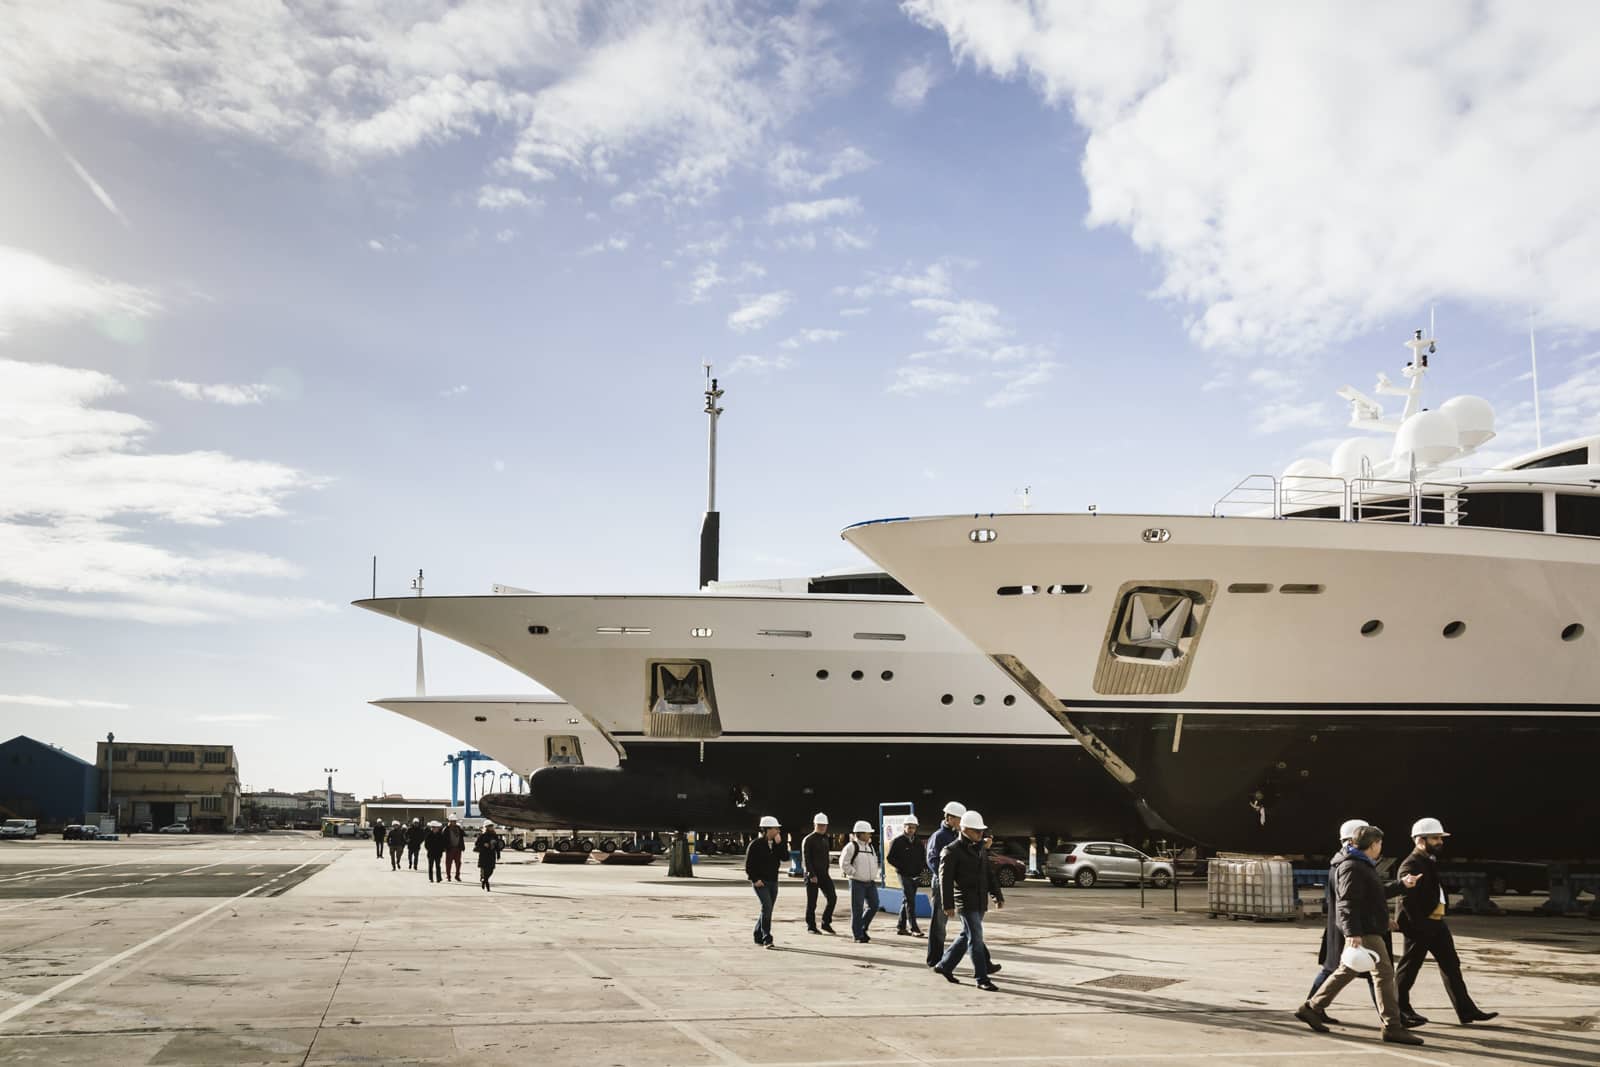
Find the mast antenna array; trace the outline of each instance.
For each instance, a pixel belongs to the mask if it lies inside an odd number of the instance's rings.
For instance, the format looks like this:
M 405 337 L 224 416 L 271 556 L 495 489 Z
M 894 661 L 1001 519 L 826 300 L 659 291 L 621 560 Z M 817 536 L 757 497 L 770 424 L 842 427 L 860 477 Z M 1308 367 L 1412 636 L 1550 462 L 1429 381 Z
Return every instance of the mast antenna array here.
M 708 458 L 707 505 L 703 519 L 700 544 L 699 588 L 704 588 L 719 579 L 720 545 L 720 518 L 716 504 L 717 436 L 718 421 L 724 409 L 718 403 L 725 393 L 718 387 L 718 380 L 712 376 L 712 363 L 703 362 L 706 385 L 704 392 L 704 412 L 708 418 Z

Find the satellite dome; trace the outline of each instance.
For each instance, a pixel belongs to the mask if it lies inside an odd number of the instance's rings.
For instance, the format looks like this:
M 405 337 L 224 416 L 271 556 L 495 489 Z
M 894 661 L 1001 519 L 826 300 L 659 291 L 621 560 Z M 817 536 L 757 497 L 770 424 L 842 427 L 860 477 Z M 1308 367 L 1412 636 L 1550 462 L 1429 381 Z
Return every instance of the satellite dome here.
M 1329 493 L 1333 483 L 1321 480 L 1331 478 L 1333 472 L 1327 463 L 1317 459 L 1303 458 L 1294 461 L 1287 466 L 1282 474 L 1283 496 L 1286 503 L 1306 503 L 1315 501 L 1319 497 Z M 1342 489 L 1335 496 L 1342 496 Z
M 1363 475 L 1363 460 L 1367 461 L 1368 468 L 1374 468 L 1386 459 L 1386 443 L 1383 439 L 1368 437 L 1348 438 L 1337 446 L 1332 457 L 1331 468 L 1334 475 L 1348 480 L 1359 478 Z
M 1492 405 L 1485 399 L 1470 394 L 1449 398 L 1441 407 L 1441 411 L 1451 417 L 1457 427 L 1459 447 L 1463 450 L 1473 450 L 1495 437 L 1495 415 Z
M 1441 411 L 1424 410 L 1414 414 L 1403 423 L 1396 435 L 1392 457 L 1403 465 L 1413 458 L 1418 467 L 1435 467 L 1460 453 L 1459 433 L 1455 419 Z

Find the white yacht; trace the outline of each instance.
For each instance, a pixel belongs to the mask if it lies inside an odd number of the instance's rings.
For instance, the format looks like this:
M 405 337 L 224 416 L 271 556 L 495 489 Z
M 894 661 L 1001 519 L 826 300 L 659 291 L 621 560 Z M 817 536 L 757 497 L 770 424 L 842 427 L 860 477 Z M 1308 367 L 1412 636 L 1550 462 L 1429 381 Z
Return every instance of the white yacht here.
M 1402 386 L 1380 376 L 1377 393 L 1406 397 L 1400 419 L 1386 419 L 1377 399 L 1346 388 L 1356 429 L 1393 434 L 1345 441 L 1329 463 L 1301 460 L 1282 475 L 1246 478 L 1208 515 L 1010 514 L 878 520 L 847 528 L 842 536 L 910 588 L 979 647 L 1136 797 L 1148 822 L 1219 848 L 1323 851 L 1332 828 L 1353 813 L 1400 833 L 1421 814 L 1440 817 L 1453 831 L 1452 853 L 1557 859 L 1596 855 L 1594 774 L 1600 756 L 1600 436 L 1567 441 L 1475 473 L 1458 464 L 1493 436 L 1493 411 L 1480 398 L 1456 398 L 1429 412 L 1419 402 L 1433 342 L 1417 332 Z
M 613 768 L 618 765 L 622 749 L 602 731 L 559 697 L 537 694 L 499 695 L 388 697 L 370 703 L 433 728 L 477 750 L 525 778 L 544 767 L 583 764 Z

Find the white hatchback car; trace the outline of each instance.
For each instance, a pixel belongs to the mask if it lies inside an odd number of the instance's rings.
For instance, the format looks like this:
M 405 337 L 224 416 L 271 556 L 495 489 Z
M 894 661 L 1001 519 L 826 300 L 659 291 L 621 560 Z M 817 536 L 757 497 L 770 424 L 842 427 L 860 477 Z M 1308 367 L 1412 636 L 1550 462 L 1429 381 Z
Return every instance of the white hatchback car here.
M 1054 886 L 1064 886 L 1071 882 L 1084 889 L 1100 884 L 1138 884 L 1142 877 L 1145 883 L 1157 888 L 1165 888 L 1171 884 L 1175 876 L 1174 868 L 1169 861 L 1154 859 L 1126 844 L 1115 842 L 1086 842 L 1066 845 L 1048 855 L 1044 873 Z

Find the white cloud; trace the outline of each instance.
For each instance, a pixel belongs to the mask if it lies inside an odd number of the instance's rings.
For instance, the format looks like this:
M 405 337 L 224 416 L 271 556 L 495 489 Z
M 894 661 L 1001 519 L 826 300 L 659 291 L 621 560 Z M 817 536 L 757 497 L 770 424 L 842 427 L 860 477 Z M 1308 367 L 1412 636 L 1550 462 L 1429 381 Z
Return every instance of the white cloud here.
M 1258 434 L 1270 434 L 1292 429 L 1299 430 L 1314 430 L 1325 428 L 1329 421 L 1329 409 L 1326 403 L 1318 401 L 1268 400 L 1256 406 L 1252 430 Z
M 871 246 L 872 239 L 869 234 L 848 229 L 844 227 L 832 227 L 829 231 L 829 236 L 836 250 L 843 251 L 854 251 L 863 250 Z
M 837 287 L 834 294 L 862 301 L 879 296 L 889 295 L 919 297 L 943 297 L 953 292 L 953 268 L 961 262 L 948 258 L 931 263 L 920 271 L 909 269 L 898 272 L 870 272 L 866 283 L 853 287 Z
M 916 364 L 897 367 L 895 379 L 886 390 L 891 393 L 911 395 L 937 391 L 951 391 L 972 381 L 970 376 L 954 371 L 944 370 Z
M 938 79 L 931 59 L 904 67 L 897 76 L 890 93 L 890 100 L 896 107 L 906 110 L 915 110 L 921 107 L 927 95 L 937 83 Z
M 1057 364 L 1051 361 L 1041 361 L 1021 369 L 996 371 L 994 375 L 1003 381 L 1002 387 L 985 399 L 985 406 L 991 408 L 1012 406 L 1028 399 L 1037 389 L 1050 381 Z
M 96 700 L 60 698 L 29 694 L 0 694 L 0 704 L 6 704 L 53 709 L 71 709 L 80 708 L 122 710 L 128 710 L 132 707 L 128 704 Z
M 368 249 L 375 252 L 381 253 L 386 250 L 384 244 L 380 241 L 376 239 L 369 239 L 367 243 Z
M 870 314 L 870 307 L 848 307 L 840 309 L 839 313 L 841 317 L 853 318 L 865 316 Z
M 631 236 L 627 234 L 615 234 L 607 238 L 580 249 L 579 255 L 590 255 L 614 251 L 624 251 L 630 246 Z
M 736 284 L 745 283 L 765 277 L 767 272 L 761 265 L 750 261 L 741 262 L 730 276 L 722 275 L 717 261 L 712 260 L 698 264 L 692 274 L 689 286 L 691 303 L 703 302 L 713 290 L 725 284 Z
M 502 211 L 512 208 L 526 208 L 538 206 L 542 203 L 541 199 L 529 196 L 519 188 L 501 185 L 485 184 L 478 191 L 476 203 L 480 209 L 492 211 Z
M 768 225 L 812 224 L 834 218 L 858 214 L 862 208 L 857 197 L 835 197 L 805 201 L 792 201 L 769 209 L 766 215 Z
M 727 317 L 727 327 L 736 332 L 746 332 L 763 328 L 784 313 L 792 301 L 792 295 L 787 291 L 776 291 L 742 298 L 739 307 Z
M 799 331 L 779 344 L 781 348 L 792 350 L 797 349 L 804 345 L 811 344 L 836 341 L 844 336 L 844 332 L 839 330 L 822 328 L 810 328 Z
M 833 154 L 820 168 L 810 167 L 810 153 L 792 144 L 784 144 L 777 149 L 768 165 L 768 173 L 774 185 L 786 191 L 816 193 L 836 180 L 871 169 L 877 162 L 866 152 L 853 146 L 846 147 Z
M 149 291 L 58 264 L 19 248 L 0 245 L 0 338 L 5 338 L 23 323 L 49 323 L 85 318 L 102 322 L 146 318 L 160 311 L 160 305 Z
M 0 640 L 0 652 L 5 652 L 23 655 L 59 655 L 66 651 L 65 647 L 46 642 L 23 640 Z
M 469 392 L 469 386 L 465 384 L 457 384 L 440 391 L 439 395 L 443 398 L 454 398 L 464 395 Z
M 791 362 L 788 356 L 780 354 L 775 356 L 741 355 L 732 363 L 729 369 L 730 374 L 746 372 L 755 373 L 764 373 L 787 369 Z
M 151 542 L 166 525 L 216 527 L 233 520 L 282 516 L 285 497 L 323 484 L 321 480 L 277 463 L 240 459 L 215 451 L 161 453 L 147 449 L 154 428 L 142 418 L 98 406 L 122 387 L 108 374 L 0 359 L 0 501 L 0 606 L 68 615 L 168 622 L 274 617 L 328 609 L 323 603 L 240 591 L 223 585 L 239 580 L 293 578 L 300 572 L 290 562 L 261 554 L 208 547 L 168 547 Z
M 775 247 L 780 250 L 795 250 L 814 251 L 817 246 L 817 237 L 814 231 L 803 231 L 803 232 L 787 234 L 776 241 Z
M 496 232 L 495 239 L 497 243 L 506 244 L 510 243 L 516 238 L 518 231 L 512 228 L 505 228 Z
M 1162 265 L 1161 295 L 1191 309 L 1191 334 L 1202 346 L 1319 346 L 1441 298 L 1521 317 L 1530 306 L 1548 323 L 1588 330 L 1600 328 L 1600 193 L 1600 81 L 1592 69 L 1600 6 L 1568 5 L 1557 18 L 1538 5 L 1237 5 L 1218 10 L 1161 0 L 1085 6 L 997 0 L 980 5 L 951 0 L 908 0 L 901 6 L 917 21 L 945 32 L 954 56 L 1003 79 L 1026 79 L 1049 103 L 1067 107 L 1088 133 L 1081 172 L 1089 195 L 1088 225 L 1119 227 Z
M 176 393 L 184 399 L 214 403 L 229 406 L 258 405 L 279 391 L 273 386 L 259 383 L 242 385 L 224 384 L 202 384 L 179 380 L 159 380 L 152 384 Z

